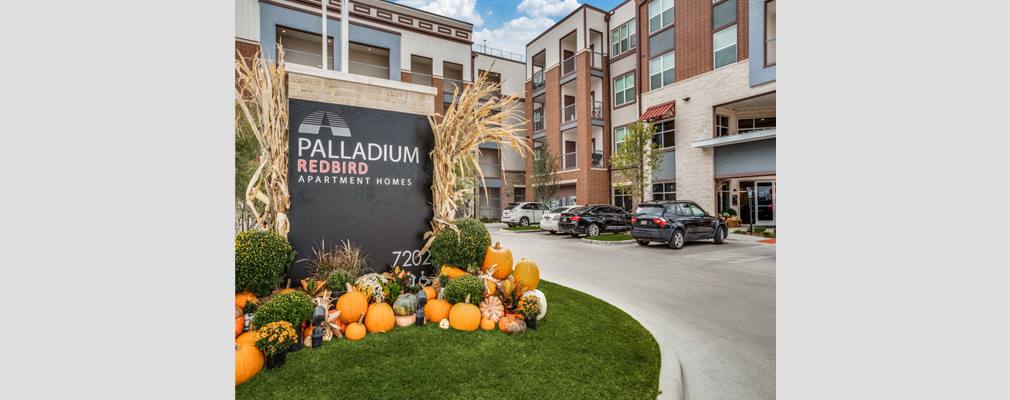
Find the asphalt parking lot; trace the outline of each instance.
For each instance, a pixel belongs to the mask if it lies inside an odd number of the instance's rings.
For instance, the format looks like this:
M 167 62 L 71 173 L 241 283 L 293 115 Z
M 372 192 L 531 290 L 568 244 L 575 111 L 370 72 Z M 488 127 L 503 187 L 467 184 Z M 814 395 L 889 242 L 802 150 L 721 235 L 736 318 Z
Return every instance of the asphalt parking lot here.
M 717 245 L 710 240 L 687 243 L 682 250 L 672 250 L 665 244 L 594 245 L 568 235 L 543 233 L 517 233 L 501 231 L 502 224 L 488 225 L 493 240 L 511 249 L 515 260 L 526 257 L 535 262 L 541 271 L 541 278 L 583 291 L 609 302 L 629 313 L 650 330 L 659 343 L 663 358 L 660 381 L 661 398 L 710 399 L 775 399 L 775 245 L 756 242 L 760 238 L 730 234 L 725 244 Z

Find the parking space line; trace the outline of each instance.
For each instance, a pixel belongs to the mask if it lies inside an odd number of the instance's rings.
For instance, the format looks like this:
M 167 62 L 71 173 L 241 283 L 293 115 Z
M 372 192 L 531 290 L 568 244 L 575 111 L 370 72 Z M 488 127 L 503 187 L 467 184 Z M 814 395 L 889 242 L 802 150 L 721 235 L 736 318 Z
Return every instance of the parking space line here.
M 689 255 L 684 257 L 712 261 L 717 261 L 729 263 L 737 263 L 775 257 L 776 255 L 775 248 L 770 246 L 752 246 L 743 248 L 729 250 L 725 250 Z

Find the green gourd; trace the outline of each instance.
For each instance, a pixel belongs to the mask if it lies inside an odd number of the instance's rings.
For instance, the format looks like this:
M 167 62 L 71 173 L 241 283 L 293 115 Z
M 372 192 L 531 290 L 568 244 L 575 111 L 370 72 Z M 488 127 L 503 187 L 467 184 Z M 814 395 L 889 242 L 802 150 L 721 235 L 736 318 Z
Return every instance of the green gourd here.
M 402 316 L 413 315 L 416 310 L 416 298 L 413 294 L 407 293 L 403 293 L 394 301 L 392 308 L 395 315 Z

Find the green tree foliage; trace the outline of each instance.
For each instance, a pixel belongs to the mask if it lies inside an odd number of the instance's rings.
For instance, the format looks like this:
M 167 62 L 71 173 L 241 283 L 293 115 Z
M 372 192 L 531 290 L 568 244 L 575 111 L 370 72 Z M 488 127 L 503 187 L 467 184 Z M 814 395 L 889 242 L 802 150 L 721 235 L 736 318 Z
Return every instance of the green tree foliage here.
M 549 147 L 549 143 L 546 139 L 540 148 L 534 151 L 534 159 L 532 165 L 532 170 L 528 180 L 532 186 L 534 199 L 543 205 L 550 206 L 560 187 L 560 182 L 558 173 L 559 161 L 556 153 L 552 152 Z
M 643 201 L 648 185 L 652 182 L 652 177 L 660 172 L 664 153 L 657 152 L 658 144 L 652 140 L 655 134 L 655 127 L 642 121 L 637 121 L 628 127 L 625 140 L 618 145 L 618 149 L 610 155 L 610 166 L 617 170 L 619 177 L 612 185 L 614 189 L 633 197 L 633 201 L 636 205 Z

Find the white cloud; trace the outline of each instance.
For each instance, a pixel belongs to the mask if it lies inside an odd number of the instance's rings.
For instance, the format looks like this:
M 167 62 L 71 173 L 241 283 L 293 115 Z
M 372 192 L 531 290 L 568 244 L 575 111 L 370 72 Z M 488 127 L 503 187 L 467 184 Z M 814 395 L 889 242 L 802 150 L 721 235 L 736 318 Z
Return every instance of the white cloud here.
M 524 12 L 533 17 L 564 16 L 581 6 L 577 0 L 524 0 L 517 8 L 517 11 Z
M 493 30 L 489 30 L 485 27 L 483 30 L 474 32 L 474 45 L 480 45 L 484 44 L 483 40 L 487 39 L 487 46 L 493 48 L 507 51 L 522 55 L 526 55 L 526 44 L 531 41 L 548 28 L 554 25 L 555 21 L 548 18 L 535 18 L 531 19 L 524 16 L 504 23 L 501 28 Z
M 484 21 L 475 8 L 477 0 L 400 0 L 396 3 L 403 5 L 419 9 L 452 18 L 472 23 L 475 26 L 481 26 Z

